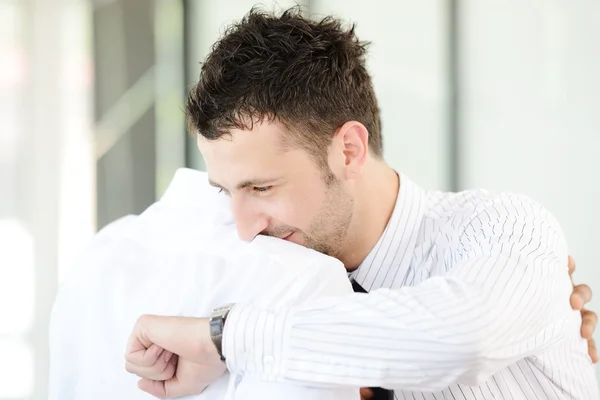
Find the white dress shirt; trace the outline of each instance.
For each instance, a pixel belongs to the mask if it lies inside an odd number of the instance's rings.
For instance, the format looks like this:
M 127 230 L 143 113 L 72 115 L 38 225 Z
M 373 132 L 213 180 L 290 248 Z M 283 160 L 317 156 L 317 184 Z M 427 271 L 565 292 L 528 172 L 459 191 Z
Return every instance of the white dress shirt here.
M 572 289 L 567 266 L 567 244 L 558 222 L 541 206 L 525 196 L 510 194 L 492 194 L 482 190 L 457 193 L 428 192 L 402 176 L 397 205 L 380 240 L 352 277 L 370 293 L 320 299 L 274 313 L 252 304 L 238 304 L 229 315 L 224 331 L 224 350 L 230 370 L 273 381 L 294 381 L 332 386 L 355 385 L 394 388 L 396 399 L 487 399 L 570 399 L 587 400 L 600 398 L 593 365 L 588 355 L 586 341 L 580 337 L 581 315 L 571 309 L 569 300 Z M 253 347 L 259 340 L 263 346 Z
M 147 314 L 207 317 L 215 307 L 228 303 L 249 301 L 273 313 L 325 296 L 339 296 L 353 292 L 345 270 L 338 260 L 285 241 L 264 236 L 248 244 L 238 239 L 227 199 L 208 185 L 206 174 L 186 169 L 179 171 L 162 199 L 138 216 L 130 216 L 117 221 L 102 230 L 83 254 L 74 271 L 61 287 L 53 309 L 50 332 L 50 400 L 147 400 L 155 398 L 137 389 L 138 377 L 125 372 L 124 355 L 128 338 L 138 317 Z M 359 400 L 358 388 L 311 388 L 295 384 L 267 382 L 237 374 L 228 374 L 201 394 L 190 399 L 232 399 Z M 269 320 L 262 320 L 261 325 L 267 327 Z M 260 349 L 261 342 L 253 343 Z

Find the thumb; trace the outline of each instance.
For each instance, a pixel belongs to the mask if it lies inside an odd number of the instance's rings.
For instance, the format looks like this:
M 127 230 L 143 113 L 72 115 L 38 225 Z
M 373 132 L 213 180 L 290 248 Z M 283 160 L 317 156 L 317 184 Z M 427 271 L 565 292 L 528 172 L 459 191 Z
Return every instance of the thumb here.
M 176 398 L 192 394 L 187 392 L 184 386 L 179 381 L 176 376 L 175 376 L 165 381 L 156 381 L 144 378 L 138 382 L 138 388 L 151 395 L 161 399 L 167 399 Z
M 138 381 L 138 388 L 143 391 L 155 397 L 162 399 L 173 397 L 175 396 L 171 392 L 173 385 L 177 386 L 177 380 L 176 375 L 166 381 L 159 381 L 143 378 Z M 169 363 L 177 364 L 178 359 L 177 355 L 173 355 Z
M 166 398 L 165 381 L 156 381 L 144 378 L 138 381 L 138 388 L 143 391 L 149 394 L 158 398 L 162 399 Z

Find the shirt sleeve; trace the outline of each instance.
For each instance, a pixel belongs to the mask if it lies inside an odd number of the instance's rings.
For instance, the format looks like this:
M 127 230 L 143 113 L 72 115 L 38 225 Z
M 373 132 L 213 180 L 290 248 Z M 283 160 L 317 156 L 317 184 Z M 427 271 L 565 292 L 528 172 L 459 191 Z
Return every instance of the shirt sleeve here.
M 331 259 L 325 260 L 323 255 L 306 257 L 306 248 L 297 254 L 304 255 L 305 263 L 298 263 L 298 268 L 294 268 L 294 274 L 284 273 L 285 278 L 273 283 L 279 288 L 274 292 L 282 292 L 275 296 L 267 296 L 268 299 L 254 300 L 254 304 L 261 303 L 265 310 L 276 312 L 290 306 L 314 300 L 328 296 L 342 296 L 353 292 L 345 270 L 340 262 Z M 276 379 L 264 380 L 258 375 L 234 374 L 238 383 L 235 387 L 235 398 L 241 400 L 251 400 L 259 398 L 266 400 L 303 400 L 307 399 L 320 400 L 360 400 L 360 395 L 358 386 L 349 385 L 345 387 L 324 387 L 317 385 L 300 385 L 295 382 L 283 381 Z M 254 344 L 256 351 L 268 353 L 279 351 L 279 342 L 264 340 L 257 336 L 257 340 Z M 297 264 L 297 258 L 292 255 L 300 249 L 297 245 L 290 246 L 289 251 L 285 258 L 289 259 L 291 254 Z M 273 267 L 282 270 L 286 267 L 280 264 L 285 260 L 277 260 Z M 261 316 L 251 313 L 248 318 L 261 318 Z M 268 325 L 270 321 L 266 320 L 257 323 Z M 273 333 L 268 327 L 266 332 Z M 281 251 L 281 244 L 277 245 Z
M 524 197 L 499 198 L 480 209 L 461 229 L 446 261 L 452 266 L 445 275 L 429 278 L 420 285 L 397 290 L 381 289 L 369 293 L 319 299 L 296 307 L 272 312 L 247 304 L 234 306 L 229 316 L 224 333 L 224 350 L 229 370 L 266 380 L 300 382 L 305 384 L 331 386 L 373 386 L 416 391 L 442 390 L 452 384 L 477 385 L 501 369 L 524 357 L 538 353 L 558 342 L 566 335 L 565 324 L 580 327 L 573 321 L 580 316 L 570 308 L 569 298 L 572 288 L 568 274 L 566 242 L 558 224 L 542 207 Z
M 320 387 L 314 387 L 285 382 L 279 382 L 277 383 L 261 380 L 256 377 L 243 377 L 235 389 L 235 400 L 254 400 L 258 399 L 265 400 L 279 400 L 283 399 L 288 400 L 359 400 L 360 396 L 358 388 L 350 387 L 334 387 L 330 388 Z

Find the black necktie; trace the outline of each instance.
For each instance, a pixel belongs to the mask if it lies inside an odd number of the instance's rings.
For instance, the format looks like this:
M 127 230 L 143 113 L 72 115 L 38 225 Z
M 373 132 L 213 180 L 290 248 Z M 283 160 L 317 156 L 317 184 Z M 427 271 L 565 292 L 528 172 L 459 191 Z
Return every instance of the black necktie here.
M 377 387 L 371 387 L 373 394 L 372 400 L 394 400 L 394 394 L 392 390 L 388 390 Z M 352 278 L 351 281 L 354 292 L 361 293 L 367 293 L 367 291 Z

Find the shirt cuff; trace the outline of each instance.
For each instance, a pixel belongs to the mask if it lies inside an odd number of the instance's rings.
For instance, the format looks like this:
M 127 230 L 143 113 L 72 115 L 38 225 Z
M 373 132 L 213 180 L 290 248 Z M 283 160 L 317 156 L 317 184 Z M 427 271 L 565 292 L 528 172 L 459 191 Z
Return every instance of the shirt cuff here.
M 282 380 L 285 373 L 285 361 L 289 348 L 291 325 L 290 310 L 286 310 L 276 313 L 254 306 L 237 304 L 232 308 L 227 317 L 224 328 L 222 349 L 230 372 L 248 376 L 254 376 L 261 380 L 273 382 Z

